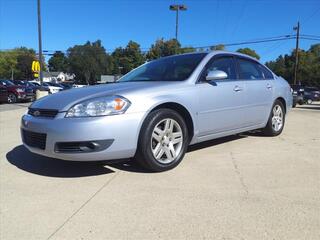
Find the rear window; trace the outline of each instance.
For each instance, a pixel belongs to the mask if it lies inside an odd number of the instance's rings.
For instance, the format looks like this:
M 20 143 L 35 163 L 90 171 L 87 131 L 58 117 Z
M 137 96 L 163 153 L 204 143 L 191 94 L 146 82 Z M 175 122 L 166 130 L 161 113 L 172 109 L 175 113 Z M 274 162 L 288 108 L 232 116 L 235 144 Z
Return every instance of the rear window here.
M 239 75 L 240 79 L 249 80 L 255 80 L 264 79 L 263 71 L 262 70 L 260 66 L 256 63 L 252 61 L 240 58 L 239 60 L 238 58 L 239 68 Z
M 261 69 L 263 73 L 265 79 L 274 79 L 273 75 L 267 68 L 260 64 L 259 65 L 259 66 Z

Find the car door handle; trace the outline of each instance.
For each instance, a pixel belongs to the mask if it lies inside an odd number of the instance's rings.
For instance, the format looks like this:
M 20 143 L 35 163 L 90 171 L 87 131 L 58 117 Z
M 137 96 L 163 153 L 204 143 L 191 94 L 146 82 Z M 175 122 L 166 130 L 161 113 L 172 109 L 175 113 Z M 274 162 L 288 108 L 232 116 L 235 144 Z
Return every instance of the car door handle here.
M 271 84 L 267 84 L 266 88 L 267 86 L 267 89 L 272 89 L 272 85 Z
M 233 90 L 236 92 L 242 91 L 244 89 L 238 86 L 235 86 Z

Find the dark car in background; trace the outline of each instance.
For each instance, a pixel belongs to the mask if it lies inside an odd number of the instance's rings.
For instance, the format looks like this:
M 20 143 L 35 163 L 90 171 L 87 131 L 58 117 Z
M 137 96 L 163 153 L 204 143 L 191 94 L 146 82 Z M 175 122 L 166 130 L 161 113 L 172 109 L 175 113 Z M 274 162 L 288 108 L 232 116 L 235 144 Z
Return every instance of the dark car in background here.
M 308 104 L 312 104 L 313 101 L 320 101 L 320 90 L 318 88 L 314 87 L 304 87 L 304 101 Z
M 0 103 L 7 103 L 8 101 L 8 93 L 7 88 L 1 85 L 0 86 Z
M 292 89 L 293 103 L 292 107 L 296 107 L 297 104 L 301 105 L 304 104 L 304 98 L 303 91 L 302 91 L 298 88 L 299 89 L 292 87 Z
M 72 84 L 64 83 L 58 83 L 65 89 L 63 90 L 72 89 L 73 88 Z
M 13 80 L 12 82 L 16 85 L 26 87 L 24 88 L 28 88 L 32 89 L 33 93 L 36 94 L 36 91 L 42 87 L 40 86 L 39 86 L 33 83 L 26 80 Z
M 291 85 L 293 98 L 293 107 L 297 106 L 295 105 L 297 104 L 301 105 L 305 103 L 304 96 L 304 87 L 301 85 Z
M 8 97 L 7 98 L 9 103 L 14 103 L 22 101 L 32 101 L 35 99 L 35 95 L 33 92 L 32 88 L 25 87 L 23 86 L 15 85 L 12 81 L 8 80 L 0 80 L 0 85 L 6 89 L 8 93 Z

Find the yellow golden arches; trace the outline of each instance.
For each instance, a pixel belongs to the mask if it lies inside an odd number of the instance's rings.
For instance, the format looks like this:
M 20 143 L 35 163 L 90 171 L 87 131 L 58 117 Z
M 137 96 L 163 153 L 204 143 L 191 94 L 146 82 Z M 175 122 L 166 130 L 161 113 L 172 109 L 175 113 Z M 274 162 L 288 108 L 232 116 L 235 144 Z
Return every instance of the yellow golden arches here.
M 39 61 L 33 61 L 32 64 L 32 71 L 35 72 L 39 72 L 40 70 L 40 65 Z

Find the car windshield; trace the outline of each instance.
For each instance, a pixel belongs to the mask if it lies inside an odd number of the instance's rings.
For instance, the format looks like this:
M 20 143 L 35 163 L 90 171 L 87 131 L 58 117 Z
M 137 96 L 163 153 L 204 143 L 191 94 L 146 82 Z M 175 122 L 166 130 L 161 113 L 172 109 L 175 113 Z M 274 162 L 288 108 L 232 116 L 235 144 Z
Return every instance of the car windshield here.
M 35 86 L 40 86 L 40 84 L 36 82 L 33 82 L 31 83 Z
M 167 57 L 152 61 L 141 66 L 130 72 L 118 80 L 118 82 L 141 81 L 182 81 L 187 79 L 195 69 L 200 62 L 206 55 L 208 53 L 197 53 L 195 54 L 187 54 Z

